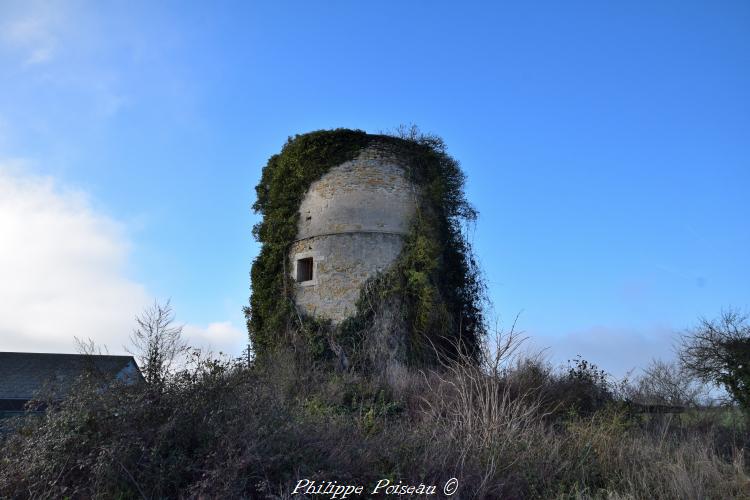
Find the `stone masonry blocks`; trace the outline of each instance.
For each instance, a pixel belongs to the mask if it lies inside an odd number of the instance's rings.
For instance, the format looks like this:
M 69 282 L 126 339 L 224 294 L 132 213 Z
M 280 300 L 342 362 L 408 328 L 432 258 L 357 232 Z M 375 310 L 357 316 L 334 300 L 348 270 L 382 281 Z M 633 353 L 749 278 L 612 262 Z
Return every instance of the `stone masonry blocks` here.
M 356 159 L 334 167 L 310 186 L 301 204 L 297 240 L 290 248 L 291 276 L 296 277 L 296 264 L 299 259 L 313 257 L 313 279 L 295 285 L 295 301 L 302 310 L 309 314 L 330 319 L 337 324 L 353 313 L 360 289 L 366 280 L 379 271 L 386 271 L 399 255 L 418 201 L 417 187 L 406 178 L 405 165 L 397 152 L 381 144 L 367 147 Z

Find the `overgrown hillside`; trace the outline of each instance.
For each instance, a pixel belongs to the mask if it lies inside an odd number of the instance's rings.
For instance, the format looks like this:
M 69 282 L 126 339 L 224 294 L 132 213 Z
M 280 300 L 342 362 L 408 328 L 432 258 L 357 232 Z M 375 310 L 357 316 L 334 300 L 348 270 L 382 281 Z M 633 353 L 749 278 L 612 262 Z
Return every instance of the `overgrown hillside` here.
M 437 499 L 447 481 L 456 477 L 459 491 L 451 498 L 750 498 L 745 455 L 746 441 L 742 419 L 732 421 L 733 410 L 692 411 L 678 415 L 646 415 L 634 412 L 625 385 L 614 386 L 602 372 L 582 361 L 561 372 L 535 360 L 509 356 L 513 341 L 506 343 L 480 367 L 469 359 L 450 360 L 430 371 L 405 371 L 393 386 L 352 372 L 341 373 L 315 368 L 288 352 L 261 366 L 206 359 L 194 352 L 189 368 L 157 378 L 157 382 L 135 386 L 115 386 L 103 391 L 93 377 L 82 380 L 75 394 L 40 417 L 4 421 L 0 447 L 0 498 L 289 498 L 300 480 L 363 485 L 371 490 L 381 479 L 406 485 L 437 485 Z

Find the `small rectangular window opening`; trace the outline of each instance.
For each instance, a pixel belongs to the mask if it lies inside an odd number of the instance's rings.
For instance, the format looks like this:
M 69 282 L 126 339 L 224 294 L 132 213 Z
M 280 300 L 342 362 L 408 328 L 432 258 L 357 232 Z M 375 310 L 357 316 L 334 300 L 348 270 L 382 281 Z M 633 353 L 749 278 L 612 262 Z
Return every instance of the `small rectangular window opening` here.
M 297 282 L 309 281 L 313 279 L 313 257 L 298 259 L 297 262 L 297 274 L 296 278 Z

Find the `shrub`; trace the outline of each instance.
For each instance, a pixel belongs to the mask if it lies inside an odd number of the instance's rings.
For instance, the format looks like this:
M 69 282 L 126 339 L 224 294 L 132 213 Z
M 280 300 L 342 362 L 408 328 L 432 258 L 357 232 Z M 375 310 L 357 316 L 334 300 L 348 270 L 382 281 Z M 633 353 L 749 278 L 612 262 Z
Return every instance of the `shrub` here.
M 0 498 L 173 498 L 177 497 L 288 498 L 299 478 L 374 485 L 378 479 L 441 485 L 451 476 L 459 480 L 458 498 L 748 498 L 748 478 L 743 454 L 744 436 L 726 427 L 720 414 L 710 413 L 694 419 L 663 420 L 651 426 L 614 405 L 591 406 L 590 411 L 549 413 L 569 397 L 555 399 L 561 383 L 602 384 L 601 373 L 589 364 L 572 366 L 573 374 L 556 372 L 542 363 L 515 355 L 502 347 L 481 366 L 469 358 L 447 359 L 441 366 L 421 371 L 405 370 L 396 385 L 354 372 L 336 372 L 295 359 L 293 353 L 280 351 L 261 365 L 211 359 L 194 352 L 190 364 L 157 384 L 115 385 L 105 391 L 84 377 L 70 397 L 37 419 L 18 419 L 10 423 L 14 431 L 0 436 Z
M 698 326 L 689 331 L 683 338 L 679 351 L 680 360 L 685 370 L 707 383 L 712 383 L 725 389 L 732 398 L 746 413 L 750 414 L 750 324 L 748 324 L 747 316 L 737 311 L 729 310 L 722 313 L 719 319 L 713 320 L 702 318 Z

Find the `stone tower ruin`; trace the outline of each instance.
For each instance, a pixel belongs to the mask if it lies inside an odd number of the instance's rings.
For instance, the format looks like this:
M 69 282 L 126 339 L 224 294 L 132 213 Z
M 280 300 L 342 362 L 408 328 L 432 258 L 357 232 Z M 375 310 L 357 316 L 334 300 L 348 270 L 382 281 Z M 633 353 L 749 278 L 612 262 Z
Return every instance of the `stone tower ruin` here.
M 348 359 L 360 369 L 379 370 L 391 362 L 420 364 L 435 362 L 436 351 L 456 356 L 459 348 L 475 357 L 485 329 L 480 305 L 484 287 L 463 228 L 477 216 L 463 192 L 464 174 L 440 138 L 412 130 L 400 137 L 348 129 L 317 130 L 289 138 L 280 152 L 271 156 L 262 171 L 252 210 L 263 217 L 253 228 L 253 235 L 262 245 L 252 265 L 250 305 L 245 309 L 250 339 L 259 360 L 276 351 L 290 347 L 300 356 L 321 361 Z
M 355 306 L 362 285 L 376 273 L 387 270 L 400 253 L 418 202 L 418 188 L 407 178 L 405 161 L 393 146 L 376 142 L 363 149 L 354 159 L 333 167 L 319 179 L 311 184 L 300 205 L 296 240 L 289 246 L 290 275 L 294 283 L 294 300 L 298 307 L 309 315 L 330 320 L 336 325 L 355 312 Z

